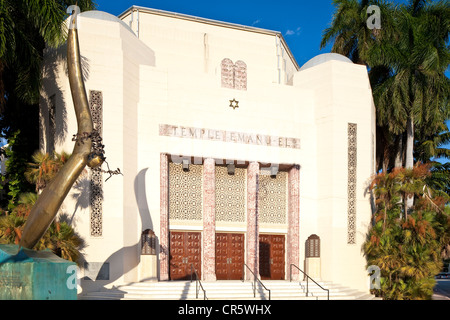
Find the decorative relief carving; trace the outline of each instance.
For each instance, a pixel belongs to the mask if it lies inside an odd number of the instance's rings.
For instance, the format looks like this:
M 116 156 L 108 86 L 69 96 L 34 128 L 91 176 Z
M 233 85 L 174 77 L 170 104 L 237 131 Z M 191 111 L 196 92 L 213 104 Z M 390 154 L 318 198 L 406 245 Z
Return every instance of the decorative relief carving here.
M 246 200 L 245 196 L 246 188 L 246 169 L 239 168 L 235 168 L 235 172 L 234 175 L 229 175 L 225 166 L 216 166 L 216 221 L 237 222 L 245 222 L 245 206 Z
M 348 123 L 348 235 L 347 244 L 356 244 L 356 195 L 357 173 L 357 124 Z
M 94 170 L 90 169 L 90 222 L 91 226 L 90 231 L 91 236 L 97 237 L 102 236 L 102 213 L 103 191 L 103 182 L 101 170 Z M 89 102 L 94 128 L 102 137 L 103 115 L 102 109 L 103 105 L 103 99 L 101 91 L 89 91 Z
M 239 60 L 234 65 L 231 59 L 226 58 L 221 61 L 221 81 L 222 87 L 240 90 L 247 90 L 247 66 L 244 62 Z
M 247 66 L 244 62 L 239 60 L 235 63 L 234 70 L 234 88 L 238 90 L 247 90 Z
M 262 173 L 259 176 L 259 191 L 258 195 L 259 219 L 259 223 L 278 224 L 286 224 L 286 215 L 287 201 L 286 197 L 287 185 L 287 172 L 282 171 L 277 174 L 276 178 L 272 178 L 270 175 Z
M 221 79 L 222 87 L 234 89 L 234 65 L 231 59 L 226 58 L 222 60 L 221 67 Z
M 202 165 L 197 165 L 189 164 L 189 171 L 183 171 L 182 164 L 170 163 L 169 166 L 169 219 L 176 220 L 202 220 Z

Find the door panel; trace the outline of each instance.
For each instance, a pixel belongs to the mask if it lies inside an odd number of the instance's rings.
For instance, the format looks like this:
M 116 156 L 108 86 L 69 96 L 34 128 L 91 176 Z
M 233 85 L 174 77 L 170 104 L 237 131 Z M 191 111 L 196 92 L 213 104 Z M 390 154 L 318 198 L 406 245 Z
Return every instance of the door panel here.
M 272 244 L 271 259 L 272 269 L 271 278 L 274 280 L 285 280 L 285 237 L 282 235 L 272 235 Z
M 259 237 L 259 270 L 261 279 L 266 280 L 285 280 L 285 235 L 269 235 L 261 234 Z
M 228 252 L 227 248 L 228 242 L 228 234 L 220 234 L 216 233 L 216 260 L 215 264 L 216 272 L 216 280 L 226 280 L 228 277 Z
M 244 234 L 218 233 L 216 235 L 216 280 L 239 280 L 242 276 L 242 270 L 244 262 Z
M 170 280 L 189 280 L 191 277 L 191 264 L 193 264 L 200 278 L 201 278 L 201 233 L 197 232 L 170 232 L 170 273 Z

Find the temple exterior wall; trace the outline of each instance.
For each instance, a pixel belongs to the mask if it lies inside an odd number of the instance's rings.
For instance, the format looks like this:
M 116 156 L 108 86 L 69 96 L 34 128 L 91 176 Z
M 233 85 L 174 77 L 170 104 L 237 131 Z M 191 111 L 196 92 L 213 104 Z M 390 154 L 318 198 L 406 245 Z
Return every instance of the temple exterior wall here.
M 375 116 L 370 85 L 365 67 L 344 60 L 331 58 L 306 68 L 299 69 L 280 33 L 271 31 L 187 17 L 146 9 L 138 12 L 131 9 L 118 18 L 99 12 L 82 13 L 79 18 L 79 35 L 86 89 L 95 110 L 102 110 L 97 120 L 101 125 L 107 160 L 111 170 L 119 168 L 122 174 L 110 177 L 106 172 L 94 179 L 89 167 L 73 188 L 60 210 L 89 245 L 82 251 L 89 268 L 82 271 L 81 290 L 89 290 L 142 280 L 139 276 L 142 230 L 154 230 L 157 240 L 157 276 L 161 281 L 171 277 L 163 250 L 168 250 L 170 230 L 199 231 L 203 236 L 202 276 L 214 280 L 214 261 L 210 257 L 215 232 L 245 233 L 247 260 L 253 252 L 247 241 L 263 234 L 281 234 L 286 238 L 285 278 L 289 279 L 289 264 L 294 263 L 304 270 L 306 239 L 314 233 L 320 237 L 321 279 L 368 291 L 365 261 L 361 249 L 371 218 L 370 194 L 367 189 L 369 180 L 374 171 Z M 51 140 L 56 151 L 72 151 L 72 136 L 77 129 L 66 71 L 65 47 L 46 52 L 41 100 L 41 150 L 52 151 Z M 202 167 L 203 178 L 213 184 L 202 184 L 202 220 L 175 221 L 169 218 L 169 163 L 187 159 Z M 228 160 L 247 171 L 243 189 L 245 220 L 215 221 L 215 180 L 214 167 L 226 165 Z M 264 222 L 249 224 L 248 218 L 259 215 L 264 173 L 273 164 L 287 175 L 282 191 L 284 222 Z M 242 60 L 247 68 L 231 83 L 223 76 L 223 61 L 227 58 L 236 64 Z M 101 179 L 101 205 L 93 205 L 93 182 Z M 247 184 L 256 177 L 247 174 L 252 164 L 258 164 L 256 186 Z M 52 121 L 51 108 L 56 111 Z M 49 139 L 53 131 L 56 139 Z

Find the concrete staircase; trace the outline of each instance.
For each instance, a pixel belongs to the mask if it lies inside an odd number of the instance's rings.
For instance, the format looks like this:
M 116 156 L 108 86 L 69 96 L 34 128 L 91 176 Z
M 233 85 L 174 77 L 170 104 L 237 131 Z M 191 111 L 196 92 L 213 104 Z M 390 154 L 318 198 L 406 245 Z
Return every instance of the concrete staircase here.
M 107 289 L 95 292 L 83 293 L 78 296 L 79 300 L 204 300 L 203 292 L 199 287 L 198 299 L 196 297 L 196 282 L 184 281 L 171 281 L 167 282 L 139 282 Z M 253 291 L 253 281 L 224 281 L 202 282 L 208 300 L 269 300 L 269 293 L 261 285 L 257 284 L 256 293 L 254 298 Z M 292 282 L 279 280 L 281 281 L 263 281 L 264 285 L 270 290 L 272 300 L 327 300 L 327 292 L 323 290 L 313 283 L 309 283 L 309 293 L 306 297 L 306 282 Z M 372 295 L 349 288 L 328 282 L 318 282 L 321 286 L 330 290 L 330 300 L 372 300 L 377 299 Z

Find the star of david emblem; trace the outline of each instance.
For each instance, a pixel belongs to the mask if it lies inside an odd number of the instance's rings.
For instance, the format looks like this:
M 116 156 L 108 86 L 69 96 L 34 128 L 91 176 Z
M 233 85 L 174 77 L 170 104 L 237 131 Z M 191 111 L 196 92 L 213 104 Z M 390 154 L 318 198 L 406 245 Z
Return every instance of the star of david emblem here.
M 229 100 L 230 102 L 229 108 L 230 107 L 234 108 L 232 109 L 235 110 L 237 108 L 239 108 L 239 104 L 238 106 L 239 101 L 237 101 L 237 100 L 233 98 L 233 100 Z

